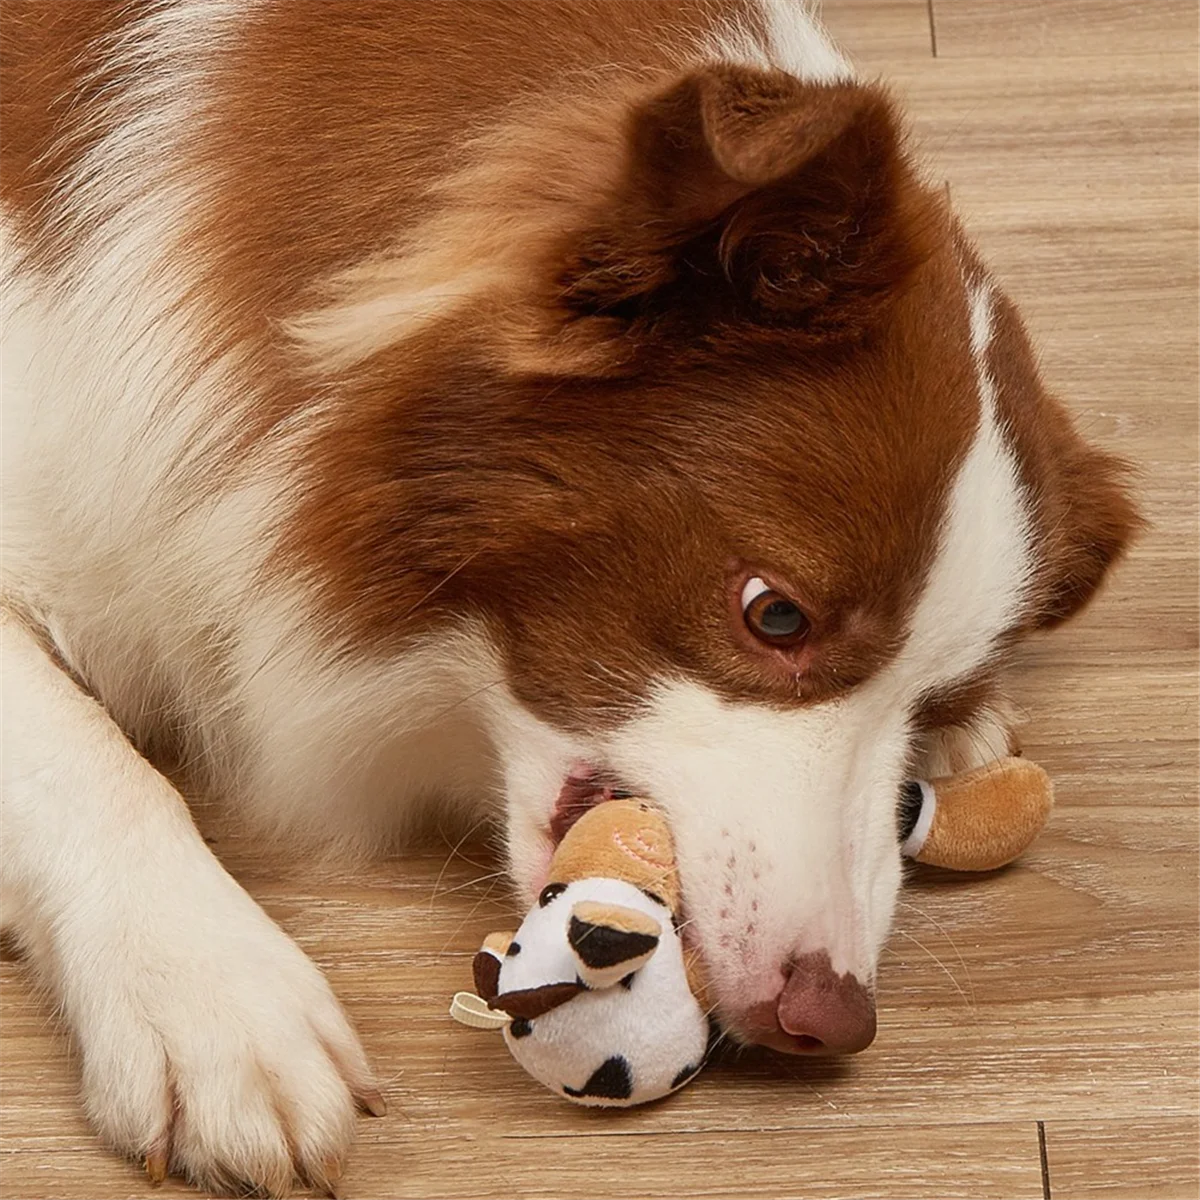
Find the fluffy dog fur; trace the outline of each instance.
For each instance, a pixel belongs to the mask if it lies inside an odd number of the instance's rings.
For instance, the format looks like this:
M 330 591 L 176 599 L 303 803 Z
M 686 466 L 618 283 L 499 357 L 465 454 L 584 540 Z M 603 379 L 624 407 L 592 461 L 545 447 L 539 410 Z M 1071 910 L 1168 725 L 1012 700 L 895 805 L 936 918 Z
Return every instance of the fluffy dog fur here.
M 285 1190 L 296 1173 L 320 1183 L 335 1177 L 352 1134 L 352 1103 L 383 1107 L 356 1038 L 319 972 L 220 867 L 152 758 L 165 745 L 182 752 L 210 789 L 268 835 L 361 853 L 401 837 L 432 804 L 502 822 L 517 887 L 536 891 L 562 799 L 618 780 L 659 802 L 675 828 L 691 937 L 708 960 L 722 1019 L 736 1036 L 796 1050 L 826 1039 L 818 994 L 869 993 L 901 880 L 895 825 L 896 788 L 922 752 L 934 770 L 1004 752 L 1008 737 L 994 680 L 1015 640 L 1077 611 L 1121 551 L 1135 521 L 1114 460 L 1085 445 L 1041 383 L 1019 318 L 905 151 L 903 126 L 885 91 L 859 81 L 803 7 L 780 0 L 472 0 L 454 4 L 235 0 L 8 0 L 3 10 L 4 492 L 4 914 L 55 991 L 82 1053 L 84 1102 L 101 1133 L 150 1169 Z M 793 600 L 807 614 L 808 637 L 785 647 L 755 637 L 741 612 L 750 579 Z M 792 969 L 820 960 L 829 979 Z

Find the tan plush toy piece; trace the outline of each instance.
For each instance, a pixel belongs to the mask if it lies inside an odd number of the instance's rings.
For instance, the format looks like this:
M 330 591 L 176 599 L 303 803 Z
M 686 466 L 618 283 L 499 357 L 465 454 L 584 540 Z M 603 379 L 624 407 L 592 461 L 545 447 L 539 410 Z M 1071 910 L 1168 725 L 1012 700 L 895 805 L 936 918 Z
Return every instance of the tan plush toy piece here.
M 915 781 L 906 785 L 901 800 L 902 853 L 920 862 L 957 871 L 978 872 L 995 870 L 1012 862 L 1031 844 L 1045 824 L 1053 804 L 1053 784 L 1044 769 L 1022 758 L 1008 757 L 970 771 L 929 781 Z

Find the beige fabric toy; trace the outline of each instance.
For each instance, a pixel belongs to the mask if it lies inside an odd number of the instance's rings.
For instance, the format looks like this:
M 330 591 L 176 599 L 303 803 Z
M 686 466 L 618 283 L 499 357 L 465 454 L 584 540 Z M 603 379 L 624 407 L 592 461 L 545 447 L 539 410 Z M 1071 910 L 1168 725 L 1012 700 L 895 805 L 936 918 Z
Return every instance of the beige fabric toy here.
M 980 872 L 993 870 L 1012 862 L 1031 844 L 1045 824 L 1053 803 L 1053 784 L 1042 768 L 1021 758 L 1009 757 L 974 770 L 930 781 L 915 781 L 906 785 L 902 794 L 900 820 L 903 853 L 916 861 L 958 871 Z

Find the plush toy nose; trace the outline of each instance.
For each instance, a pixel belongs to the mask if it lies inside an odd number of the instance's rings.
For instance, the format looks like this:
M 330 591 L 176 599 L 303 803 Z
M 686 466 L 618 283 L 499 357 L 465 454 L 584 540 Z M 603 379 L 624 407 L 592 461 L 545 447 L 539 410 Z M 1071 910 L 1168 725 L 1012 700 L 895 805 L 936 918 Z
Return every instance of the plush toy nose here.
M 660 924 L 647 914 L 620 905 L 583 901 L 573 907 L 568 928 L 568 941 L 578 961 L 580 976 L 589 987 L 598 988 L 608 987 L 645 964 L 657 948 L 661 934 Z
M 827 953 L 822 951 L 802 955 L 793 962 L 788 978 L 776 1004 L 776 1018 L 781 1029 L 795 1041 L 793 1049 L 812 1054 L 849 1054 L 863 1050 L 873 1041 L 876 1031 L 876 1014 L 874 1000 L 865 986 L 853 974 L 835 974 Z

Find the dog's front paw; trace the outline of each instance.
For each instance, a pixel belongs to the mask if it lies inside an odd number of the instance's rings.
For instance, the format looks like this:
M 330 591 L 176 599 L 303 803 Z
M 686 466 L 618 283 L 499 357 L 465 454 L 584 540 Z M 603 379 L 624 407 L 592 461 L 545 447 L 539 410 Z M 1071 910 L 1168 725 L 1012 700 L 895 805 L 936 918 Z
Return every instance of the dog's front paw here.
M 929 729 L 918 740 L 915 772 L 918 777 L 930 779 L 966 772 L 995 761 L 1019 753 L 1015 729 L 1018 723 L 1016 709 L 1003 697 L 993 696 L 987 705 L 981 707 L 967 723 L 944 725 Z
M 338 1177 L 352 1137 L 355 1103 L 379 1116 L 385 1107 L 356 1036 L 319 969 L 243 895 L 236 912 L 211 913 L 170 940 L 159 927 L 131 950 L 129 941 L 93 958 L 94 971 L 73 981 L 73 1022 L 82 1053 L 84 1098 L 88 1113 L 102 1135 L 121 1151 L 144 1160 L 148 1174 L 156 1183 L 170 1170 L 203 1185 L 286 1194 L 296 1180 L 327 1191 Z

